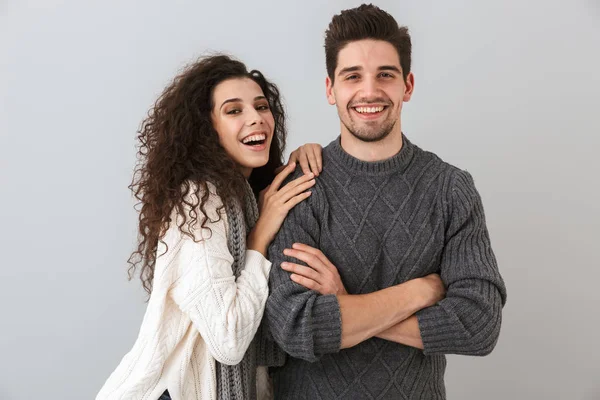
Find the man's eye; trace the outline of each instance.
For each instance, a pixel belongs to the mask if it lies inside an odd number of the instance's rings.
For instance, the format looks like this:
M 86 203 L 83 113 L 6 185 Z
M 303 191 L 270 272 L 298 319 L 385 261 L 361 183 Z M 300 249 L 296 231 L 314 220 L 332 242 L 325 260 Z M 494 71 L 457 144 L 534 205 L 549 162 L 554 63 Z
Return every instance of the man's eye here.
M 392 78 L 393 76 L 392 74 L 388 73 L 384 73 L 386 72 L 380 74 L 380 76 L 384 78 Z
M 351 75 L 347 77 L 346 80 L 354 80 L 359 78 L 358 75 Z

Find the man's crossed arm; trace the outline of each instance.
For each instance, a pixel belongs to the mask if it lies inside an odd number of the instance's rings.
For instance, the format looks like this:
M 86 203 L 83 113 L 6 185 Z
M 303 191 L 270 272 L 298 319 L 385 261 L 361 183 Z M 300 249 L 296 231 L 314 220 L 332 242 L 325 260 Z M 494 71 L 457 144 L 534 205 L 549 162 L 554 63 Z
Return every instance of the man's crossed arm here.
M 270 280 L 270 294 L 265 312 L 273 337 L 289 355 L 314 361 L 324 354 L 337 352 L 341 348 L 351 347 L 374 336 L 423 349 L 426 354 L 447 353 L 474 355 L 486 355 L 493 349 L 499 334 L 502 307 L 506 298 L 506 291 L 491 249 L 480 198 L 468 173 L 459 171 L 454 178 L 448 201 L 450 205 L 447 239 L 440 268 L 442 282 L 436 275 L 416 279 L 372 293 L 356 295 L 340 294 L 320 295 L 304 286 L 300 279 L 311 279 L 300 273 L 290 279 L 291 268 L 281 269 L 283 261 L 293 264 L 299 260 L 314 268 L 299 249 L 284 250 L 294 243 L 302 243 L 315 248 L 319 242 L 319 224 L 308 202 L 301 203 L 291 211 L 268 252 L 273 265 Z M 305 267 L 297 263 L 292 268 Z M 448 289 L 444 298 L 444 286 Z

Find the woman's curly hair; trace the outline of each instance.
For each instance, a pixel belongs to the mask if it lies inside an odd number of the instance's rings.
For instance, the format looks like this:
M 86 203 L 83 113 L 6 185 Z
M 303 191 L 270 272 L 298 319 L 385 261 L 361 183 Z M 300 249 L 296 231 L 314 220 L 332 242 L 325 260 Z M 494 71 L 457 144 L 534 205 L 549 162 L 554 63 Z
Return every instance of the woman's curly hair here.
M 202 58 L 185 68 L 162 93 L 142 123 L 138 135 L 139 142 L 138 160 L 130 188 L 141 206 L 139 218 L 138 246 L 129 259 L 129 280 L 139 268 L 139 274 L 145 291 L 151 293 L 158 246 L 171 222 L 171 213 L 175 208 L 182 219 L 178 224 L 181 232 L 189 235 L 189 229 L 181 229 L 185 226 L 190 227 L 198 221 L 197 207 L 201 209 L 200 225 L 205 228 L 206 214 L 204 207 L 209 195 L 207 182 L 213 183 L 224 204 L 243 199 L 244 176 L 222 147 L 211 120 L 211 112 L 214 106 L 213 93 L 216 86 L 225 80 L 237 78 L 249 78 L 259 85 L 268 101 L 275 123 L 268 164 L 254 169 L 249 180 L 255 194 L 270 184 L 274 177 L 276 168 L 282 165 L 282 158 L 286 137 L 285 115 L 278 88 L 256 70 L 248 71 L 243 63 L 225 55 L 216 55 Z

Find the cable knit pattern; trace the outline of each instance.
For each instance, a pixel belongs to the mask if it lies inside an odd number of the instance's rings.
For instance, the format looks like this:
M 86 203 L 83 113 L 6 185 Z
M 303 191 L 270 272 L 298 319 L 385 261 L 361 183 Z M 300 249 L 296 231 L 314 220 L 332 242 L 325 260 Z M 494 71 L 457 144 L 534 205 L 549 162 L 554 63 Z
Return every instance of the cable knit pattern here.
M 234 228 L 237 235 L 229 236 L 228 215 L 222 215 L 219 221 L 206 224 L 210 231 L 196 224 L 191 231 L 195 240 L 181 233 L 176 224 L 181 218 L 174 212 L 173 221 L 164 238 L 167 247 L 159 243 L 153 289 L 138 337 L 131 351 L 125 355 L 118 367 L 110 376 L 97 396 L 96 400 L 138 399 L 157 400 L 167 388 L 173 400 L 217 399 L 216 362 L 234 366 L 242 361 L 260 325 L 268 292 L 267 281 L 271 263 L 259 253 L 245 248 L 245 229 Z M 210 196 L 205 207 L 208 217 L 213 221 L 217 219 L 217 210 L 222 203 L 213 186 L 209 185 Z M 233 237 L 236 249 L 243 249 L 236 262 L 228 246 L 228 237 Z M 235 224 L 245 225 L 243 213 L 232 213 Z M 256 212 L 250 218 L 256 219 Z
M 275 397 L 283 399 L 419 399 L 434 400 L 445 399 L 444 375 L 446 364 L 445 354 L 485 355 L 493 349 L 499 335 L 502 307 L 506 299 L 506 290 L 492 251 L 480 197 L 469 174 L 444 162 L 433 154 L 420 149 L 404 137 L 403 147 L 397 155 L 379 162 L 363 162 L 343 151 L 338 138 L 323 150 L 323 171 L 312 190 L 312 196 L 291 211 L 269 250 L 269 258 L 273 263 L 270 278 L 270 291 L 265 316 L 274 339 L 289 356 L 283 367 L 274 369 Z M 352 294 L 369 293 L 435 272 L 440 273 L 447 288 L 446 298 L 434 306 L 417 313 L 425 351 L 377 338 L 371 338 L 351 348 L 341 350 L 341 323 L 339 305 L 335 296 L 322 296 L 291 281 L 288 273 L 278 266 L 284 261 L 299 262 L 283 256 L 283 249 L 291 247 L 296 241 L 321 249 L 337 268 L 348 292 Z

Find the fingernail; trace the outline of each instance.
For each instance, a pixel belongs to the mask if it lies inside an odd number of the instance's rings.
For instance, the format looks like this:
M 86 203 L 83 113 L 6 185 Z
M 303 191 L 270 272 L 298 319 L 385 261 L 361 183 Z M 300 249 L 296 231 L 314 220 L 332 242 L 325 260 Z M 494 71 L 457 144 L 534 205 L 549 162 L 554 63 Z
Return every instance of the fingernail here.
M 284 268 L 288 267 L 288 263 L 286 262 L 282 262 L 281 265 L 282 268 Z

